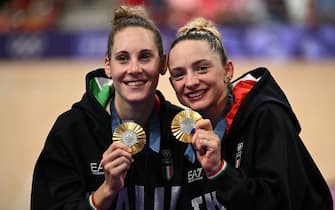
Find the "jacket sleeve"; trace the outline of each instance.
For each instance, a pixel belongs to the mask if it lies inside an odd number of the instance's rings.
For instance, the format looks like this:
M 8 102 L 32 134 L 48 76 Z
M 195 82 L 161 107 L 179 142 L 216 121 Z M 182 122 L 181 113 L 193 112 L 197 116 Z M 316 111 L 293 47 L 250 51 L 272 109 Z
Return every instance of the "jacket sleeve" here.
M 85 190 L 84 182 L 79 168 L 77 159 L 74 154 L 74 152 L 69 146 L 68 142 L 73 141 L 73 133 L 69 131 L 70 129 L 62 127 L 60 122 L 57 122 L 49 134 L 43 149 L 36 163 L 34 170 L 31 197 L 31 210 L 54 209 L 78 209 L 89 210 L 90 208 L 88 201 L 88 194 Z
M 240 169 L 235 168 L 231 165 L 218 177 L 210 181 L 210 185 L 216 190 L 217 197 L 229 210 L 246 209 L 251 209 L 264 210 L 268 209 L 277 210 L 283 209 L 288 210 L 304 210 L 309 209 L 328 210 L 332 210 L 332 201 L 328 187 L 321 174 L 300 139 L 299 132 L 294 126 L 287 112 L 283 109 L 274 105 L 265 106 L 254 115 L 248 125 L 249 129 L 245 134 L 244 138 L 247 145 L 244 151 Z

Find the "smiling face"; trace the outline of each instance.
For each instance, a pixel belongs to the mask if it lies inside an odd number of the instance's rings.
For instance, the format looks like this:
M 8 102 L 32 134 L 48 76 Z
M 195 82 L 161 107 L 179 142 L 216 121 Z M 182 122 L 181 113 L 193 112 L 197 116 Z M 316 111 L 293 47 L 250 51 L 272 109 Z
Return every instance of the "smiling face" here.
M 114 81 L 115 93 L 115 99 L 128 103 L 137 103 L 139 102 L 150 103 L 153 99 L 158 82 L 159 73 L 164 73 L 164 69 L 161 67 L 161 63 L 157 45 L 156 45 L 153 32 L 147 29 L 140 27 L 127 27 L 115 33 L 114 42 L 111 51 L 110 59 L 106 58 L 105 67 L 106 75 L 110 75 Z
M 227 83 L 224 82 L 225 78 L 232 78 L 233 68 L 232 64 L 229 60 L 225 65 L 223 64 L 219 54 L 210 49 L 208 42 L 204 40 L 183 40 L 176 44 L 171 50 L 169 56 L 169 69 L 171 77 L 170 78 L 178 99 L 182 104 L 205 115 L 203 116 L 213 117 L 221 112 L 225 104 L 228 88 Z

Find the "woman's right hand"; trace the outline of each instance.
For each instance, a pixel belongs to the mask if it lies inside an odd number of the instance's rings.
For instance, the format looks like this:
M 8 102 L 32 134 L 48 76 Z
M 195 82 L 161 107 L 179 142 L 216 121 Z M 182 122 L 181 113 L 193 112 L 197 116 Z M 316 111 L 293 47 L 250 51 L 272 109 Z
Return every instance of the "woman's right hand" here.
M 111 204 L 115 197 L 124 187 L 125 182 L 125 178 L 127 174 L 127 172 L 130 168 L 133 161 L 134 161 L 131 152 L 130 148 L 126 145 L 120 142 L 113 142 L 109 147 L 104 153 L 102 159 L 100 163 L 104 170 L 105 181 L 103 183 L 97 190 L 94 194 L 95 201 L 97 205 L 101 208 L 108 208 Z
M 126 176 L 128 170 L 129 170 L 133 160 L 130 148 L 126 145 L 120 142 L 113 142 L 109 147 L 104 153 L 101 162 L 101 166 L 103 167 L 104 171 L 105 179 L 105 183 L 109 187 L 111 191 L 117 193 L 123 189 L 124 185 L 124 180 Z
M 219 138 L 215 133 L 213 129 L 212 125 L 209 119 L 203 119 L 196 122 L 195 127 L 195 132 L 192 138 L 192 145 L 196 151 L 197 157 L 203 169 L 209 174 L 216 170 L 220 166 L 221 162 L 221 142 Z

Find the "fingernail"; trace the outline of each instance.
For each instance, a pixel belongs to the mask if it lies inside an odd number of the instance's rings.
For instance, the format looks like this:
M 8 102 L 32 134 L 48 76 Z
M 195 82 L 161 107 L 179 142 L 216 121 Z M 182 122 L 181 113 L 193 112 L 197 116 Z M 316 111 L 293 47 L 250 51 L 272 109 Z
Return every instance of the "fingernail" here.
M 192 128 L 190 132 L 190 134 L 194 134 L 196 129 L 194 128 Z

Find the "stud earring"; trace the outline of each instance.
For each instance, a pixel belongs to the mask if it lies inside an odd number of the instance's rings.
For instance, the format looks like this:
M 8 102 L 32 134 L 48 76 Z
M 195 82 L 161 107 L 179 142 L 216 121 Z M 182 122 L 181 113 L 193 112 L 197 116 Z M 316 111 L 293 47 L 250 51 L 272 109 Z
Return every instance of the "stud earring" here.
M 227 76 L 224 80 L 224 83 L 228 83 L 229 82 L 229 78 Z

